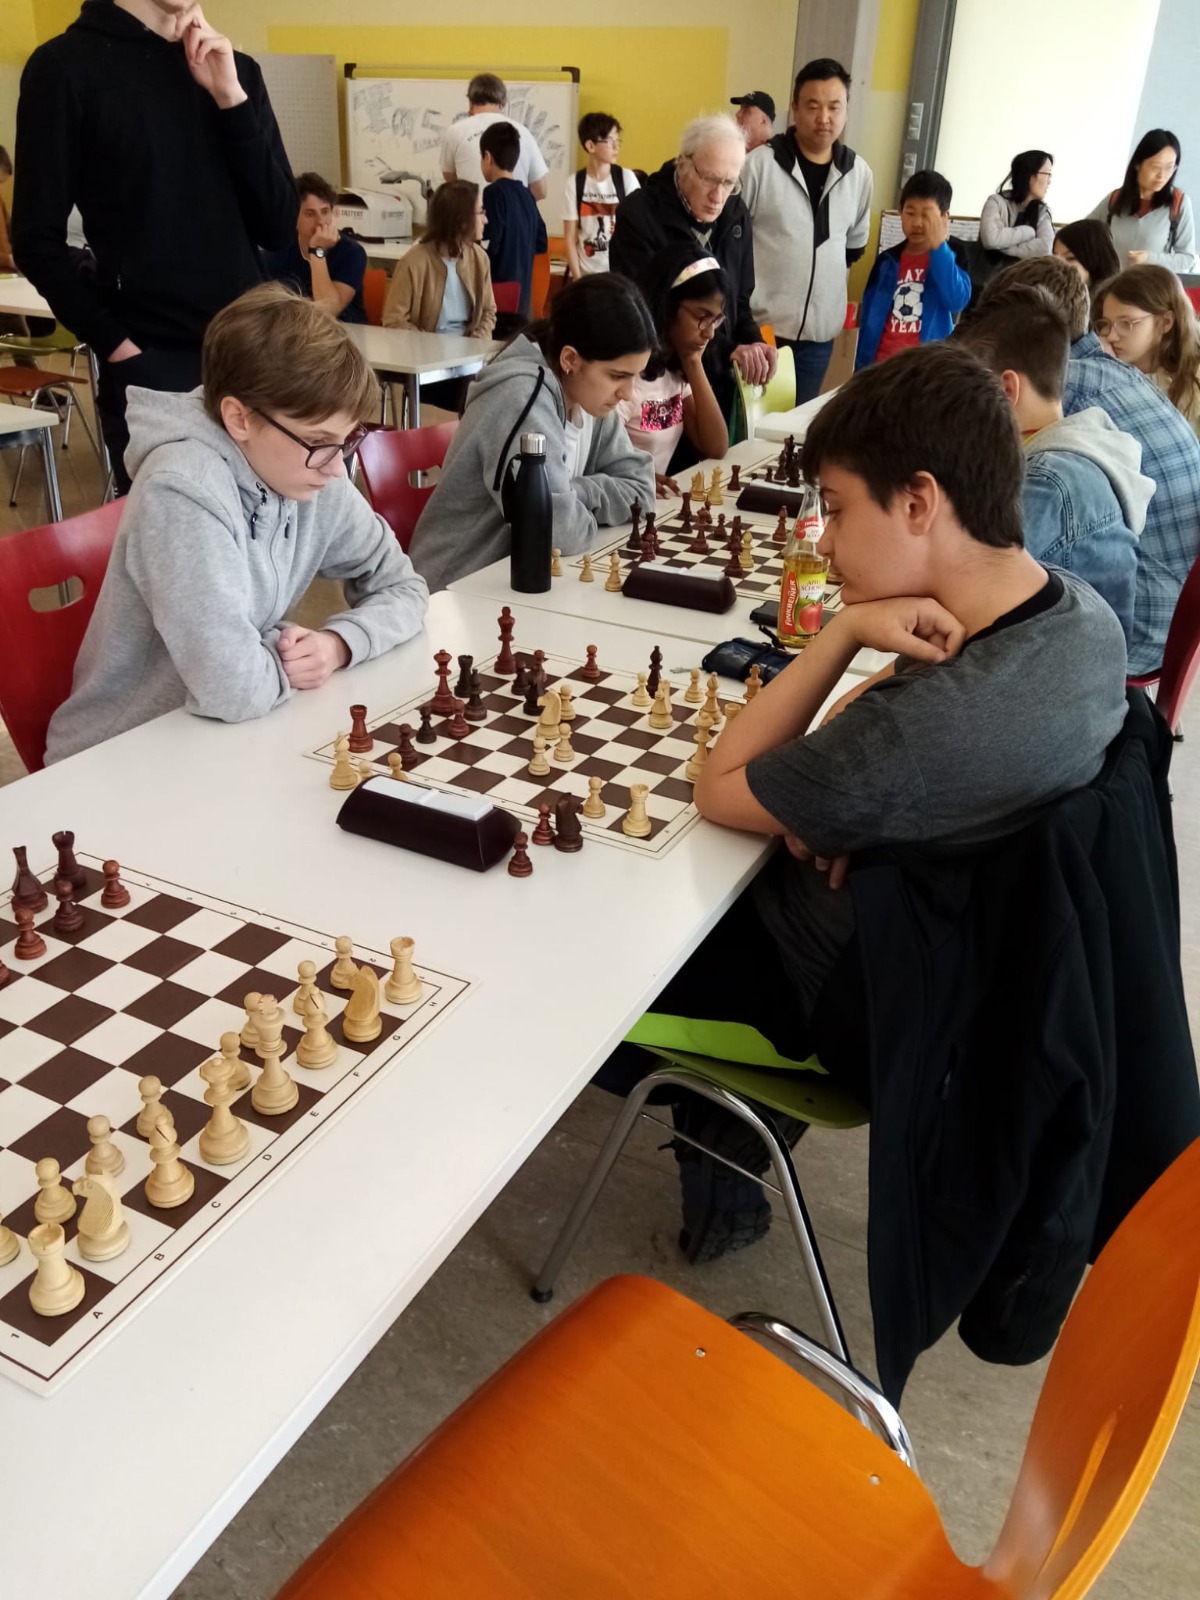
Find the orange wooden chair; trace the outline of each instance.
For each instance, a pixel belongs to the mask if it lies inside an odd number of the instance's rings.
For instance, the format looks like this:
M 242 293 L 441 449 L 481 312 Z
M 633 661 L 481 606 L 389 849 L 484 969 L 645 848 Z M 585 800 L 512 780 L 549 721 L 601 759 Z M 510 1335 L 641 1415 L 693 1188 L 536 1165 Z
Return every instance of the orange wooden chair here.
M 363 303 L 368 323 L 373 326 L 381 326 L 383 311 L 389 284 L 388 274 L 385 269 L 367 267 L 364 272 L 363 291 Z
M 48 725 L 55 710 L 69 696 L 75 661 L 102 585 L 124 502 L 117 499 L 81 516 L 0 537 L 0 615 L 6 642 L 0 653 L 0 713 L 23 763 L 31 773 L 42 767 Z M 82 595 L 55 610 L 34 610 L 30 597 L 39 590 L 61 589 L 74 578 L 82 583 Z
M 1156 704 L 1173 733 L 1177 733 L 1185 704 L 1200 668 L 1200 560 L 1196 560 L 1179 595 L 1169 628 L 1160 669 L 1156 672 L 1128 679 L 1129 684 L 1144 688 L 1157 684 Z
M 1127 1530 L 1161 1462 L 1200 1358 L 1200 1139 L 1141 1200 L 1108 1244 L 1075 1301 L 1051 1361 L 1004 1528 L 982 1568 L 961 1563 L 916 1472 L 899 1419 L 864 1379 L 785 1325 L 752 1313 L 728 1324 L 663 1285 L 633 1276 L 611 1279 L 577 1302 L 472 1397 L 325 1542 L 284 1588 L 278 1600 L 465 1600 L 644 1600 L 719 1600 L 748 1595 L 846 1600 L 1075 1600 L 1088 1592 Z M 764 1335 L 822 1372 L 871 1414 L 890 1448 L 824 1393 L 745 1335 Z
M 371 505 L 390 525 L 403 550 L 407 552 L 419 516 L 436 485 L 421 484 L 420 474 L 442 466 L 459 422 L 455 420 L 422 428 L 401 430 L 373 429 L 358 446 L 358 462 Z

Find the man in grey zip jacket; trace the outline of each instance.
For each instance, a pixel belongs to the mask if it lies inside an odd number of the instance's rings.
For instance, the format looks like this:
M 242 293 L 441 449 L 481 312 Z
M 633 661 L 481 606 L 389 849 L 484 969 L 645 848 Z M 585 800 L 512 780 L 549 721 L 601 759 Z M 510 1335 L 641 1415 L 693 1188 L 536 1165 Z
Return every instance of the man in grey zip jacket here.
M 317 575 L 341 579 L 350 608 L 328 619 L 324 630 L 337 636 L 351 665 L 382 653 L 421 630 L 429 595 L 389 528 L 339 470 L 308 500 L 289 499 L 264 485 L 227 430 L 207 414 L 200 389 L 185 396 L 134 388 L 127 399 L 130 437 L 127 459 L 134 476 L 103 585 L 77 661 L 71 695 L 55 714 L 49 728 L 46 762 L 55 762 L 179 707 L 230 723 L 262 716 L 293 693 L 280 638 L 300 632 L 284 620 Z
M 567 437 L 567 405 L 562 388 L 538 343 L 519 335 L 471 383 L 465 410 L 448 452 L 438 486 L 420 516 L 410 547 L 412 562 L 434 591 L 509 554 L 511 540 L 501 504 L 502 486 L 510 459 L 519 452 L 521 433 L 542 433 L 546 440 L 546 469 L 553 505 L 553 544 L 565 555 L 588 549 L 599 527 L 626 523 L 635 502 L 647 511 L 655 506 L 655 484 L 652 457 L 632 446 L 617 408 L 590 420 L 585 454 L 574 472 Z
M 837 61 L 822 59 L 808 63 L 797 75 L 791 109 L 792 127 L 748 154 L 742 177 L 743 198 L 753 221 L 754 286 L 751 307 L 755 320 L 772 325 L 779 348 L 791 347 L 797 371 L 797 404 L 817 395 L 837 336 L 846 318 L 848 267 L 864 253 L 868 237 L 873 183 L 871 169 L 840 140 L 845 127 L 850 79 Z

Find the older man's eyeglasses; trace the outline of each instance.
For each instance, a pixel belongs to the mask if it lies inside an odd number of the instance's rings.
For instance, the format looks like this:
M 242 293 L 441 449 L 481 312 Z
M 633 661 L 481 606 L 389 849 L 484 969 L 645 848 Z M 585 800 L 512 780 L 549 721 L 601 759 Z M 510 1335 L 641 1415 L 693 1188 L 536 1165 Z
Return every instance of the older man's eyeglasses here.
M 703 187 L 711 192 L 729 195 L 737 195 L 741 193 L 742 185 L 740 179 L 722 178 L 706 172 L 696 164 L 695 160 L 689 156 L 688 160 L 693 171 Z
M 363 425 L 358 425 L 344 441 L 331 443 L 325 442 L 315 444 L 302 438 L 266 413 L 259 413 L 267 423 L 294 442 L 302 446 L 307 452 L 305 465 L 308 470 L 320 470 L 330 465 L 339 455 L 347 459 L 359 446 L 369 430 Z

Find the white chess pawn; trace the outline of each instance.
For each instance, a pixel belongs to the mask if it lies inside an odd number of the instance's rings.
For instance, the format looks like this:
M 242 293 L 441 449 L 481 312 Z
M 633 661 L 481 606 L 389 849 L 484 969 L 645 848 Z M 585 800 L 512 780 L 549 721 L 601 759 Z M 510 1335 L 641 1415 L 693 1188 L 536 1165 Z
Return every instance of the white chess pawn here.
M 337 958 L 332 968 L 329 981 L 333 987 L 345 990 L 352 990 L 358 967 L 353 960 L 353 941 L 349 936 L 343 935 L 335 938 L 335 949 Z
M 299 962 L 298 971 L 299 984 L 293 1002 L 293 1011 L 298 1017 L 303 1018 L 313 1003 L 320 1004 L 320 998 L 316 985 L 316 964 L 310 960 Z
M 592 567 L 592 557 L 588 554 L 584 554 L 582 568 L 579 582 L 590 583 L 595 582 Z
M 560 703 L 560 722 L 570 723 L 576 719 L 577 714 L 573 701 L 573 693 L 569 685 L 564 683 L 559 687 Z
M 163 1109 L 161 1103 L 163 1092 L 163 1085 L 155 1075 L 147 1075 L 140 1079 L 138 1089 L 144 1105 L 137 1118 L 136 1130 L 140 1137 L 148 1139 L 155 1121 Z
M 589 794 L 582 807 L 582 814 L 590 819 L 604 819 L 607 809 L 601 796 L 603 787 L 603 779 L 597 776 L 593 776 L 588 778 Z
M 690 681 L 684 696 L 685 702 L 691 704 L 702 704 L 705 696 L 700 684 L 701 668 L 692 668 L 690 672 Z
M 644 708 L 652 706 L 652 700 L 648 690 L 648 672 L 640 671 L 637 675 L 637 687 L 631 696 L 631 702 L 635 707 Z
M 575 758 L 575 753 L 570 742 L 570 729 L 568 723 L 562 722 L 559 728 L 559 737 L 553 752 L 553 760 L 560 765 L 569 765 Z
M 622 592 L 622 580 L 619 556 L 617 552 L 613 551 L 610 556 L 608 575 L 604 585 L 606 592 Z
M 302 1067 L 309 1069 L 319 1069 L 333 1064 L 337 1057 L 337 1044 L 328 1030 L 328 1017 L 319 1004 L 315 1009 L 311 1009 L 305 1014 L 304 1021 L 305 1033 L 297 1048 L 296 1061 Z
M 87 1128 L 92 1147 L 85 1160 L 85 1172 L 92 1174 L 98 1173 L 115 1176 L 123 1171 L 126 1163 L 124 1154 L 112 1141 L 110 1119 L 103 1115 L 96 1115 L 88 1119 Z
M 648 720 L 650 727 L 657 730 L 667 730 L 674 728 L 674 721 L 671 710 L 669 683 L 664 679 L 660 683 Z
M 261 994 L 256 991 L 245 994 L 243 1003 L 247 1019 L 240 1032 L 240 1044 L 248 1049 L 255 1049 L 258 1043 L 257 1020 L 259 1004 L 261 1000 Z
M 534 754 L 528 764 L 527 769 L 530 775 L 539 776 L 548 774 L 551 770 L 546 754 L 546 739 L 540 734 L 534 734 Z
M 5 1265 L 14 1259 L 19 1252 L 20 1246 L 19 1236 L 3 1223 L 3 1218 L 0 1214 L 0 1266 Z
M 221 1054 L 230 1065 L 230 1086 L 235 1095 L 240 1093 L 250 1086 L 251 1078 L 249 1065 L 240 1057 L 241 1039 L 238 1033 L 230 1031 L 220 1035 L 219 1046 Z
M 37 1162 L 35 1172 L 40 1191 L 35 1203 L 34 1210 L 38 1223 L 63 1224 L 75 1215 L 76 1202 L 62 1184 L 60 1165 L 54 1158 L 46 1157 Z

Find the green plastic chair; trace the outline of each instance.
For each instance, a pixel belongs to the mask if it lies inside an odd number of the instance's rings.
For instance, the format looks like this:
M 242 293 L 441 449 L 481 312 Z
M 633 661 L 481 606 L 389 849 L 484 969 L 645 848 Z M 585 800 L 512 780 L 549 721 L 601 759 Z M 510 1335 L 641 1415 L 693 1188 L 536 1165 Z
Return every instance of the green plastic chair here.
M 730 445 L 735 444 L 753 436 L 755 424 L 764 415 L 793 409 L 796 404 L 796 383 L 794 355 L 789 346 L 779 347 L 776 371 L 766 386 L 747 384 L 738 368 L 734 367 L 737 399 L 730 422 Z
M 776 1182 L 763 1184 L 780 1198 L 787 1214 L 816 1304 L 827 1348 L 844 1361 L 850 1360 L 841 1323 L 787 1143 L 780 1137 L 773 1123 L 759 1114 L 756 1104 L 813 1126 L 846 1129 L 866 1124 L 869 1113 L 854 1097 L 830 1084 L 816 1056 L 804 1062 L 784 1062 L 755 1031 L 738 1024 L 692 1024 L 689 1019 L 657 1017 L 652 1013 L 642 1018 L 627 1037 L 657 1057 L 660 1064 L 648 1073 L 626 1099 L 530 1292 L 534 1300 L 543 1304 L 552 1298 L 558 1275 L 640 1115 L 669 1130 L 673 1139 L 683 1139 L 728 1167 L 752 1177 L 723 1156 L 683 1134 L 644 1108 L 651 1093 L 661 1087 L 685 1088 L 728 1110 L 756 1133 L 766 1148 Z M 647 1039 L 671 1030 L 684 1034 L 700 1030 L 727 1048 L 742 1034 L 760 1042 L 751 1049 L 765 1062 L 769 1057 L 790 1070 L 771 1070 L 763 1065 L 723 1059 Z

